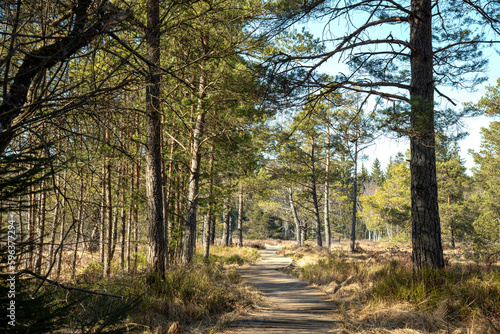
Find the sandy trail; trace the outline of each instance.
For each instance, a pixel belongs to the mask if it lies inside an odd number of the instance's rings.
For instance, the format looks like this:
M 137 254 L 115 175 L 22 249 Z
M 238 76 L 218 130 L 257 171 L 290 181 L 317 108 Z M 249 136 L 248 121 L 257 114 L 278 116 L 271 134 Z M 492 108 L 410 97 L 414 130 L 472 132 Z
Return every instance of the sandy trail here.
M 277 254 L 278 246 L 267 246 L 267 249 L 259 251 L 262 257 L 261 261 L 252 266 L 241 269 L 241 277 L 261 291 L 266 298 L 267 306 L 252 311 L 232 322 L 224 333 L 333 333 L 340 331 L 333 329 L 339 325 L 335 305 L 327 300 L 325 295 L 320 291 L 310 287 L 299 279 L 281 273 L 276 270 L 285 267 L 293 261 L 289 258 Z

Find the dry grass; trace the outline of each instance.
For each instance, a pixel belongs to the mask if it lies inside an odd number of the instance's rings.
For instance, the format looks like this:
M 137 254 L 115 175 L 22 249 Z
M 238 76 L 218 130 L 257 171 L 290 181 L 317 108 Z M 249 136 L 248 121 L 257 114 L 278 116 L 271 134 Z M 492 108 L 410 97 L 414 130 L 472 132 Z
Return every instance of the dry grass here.
M 351 254 L 348 242 L 337 243 L 333 244 L 330 253 L 311 244 L 299 248 L 291 244 L 282 249 L 282 254 L 292 257 L 294 261 L 286 271 L 323 290 L 338 304 L 343 321 L 345 333 L 490 333 L 500 333 L 500 273 L 494 266 L 467 261 L 468 248 L 464 246 L 445 250 L 448 267 L 437 275 L 429 273 L 420 281 L 414 281 L 412 275 L 411 252 L 410 245 L 398 245 L 365 241 L 357 244 L 357 252 Z
M 202 261 L 202 247 L 198 248 L 190 268 L 172 267 L 167 271 L 163 280 L 157 280 L 157 283 L 147 283 L 146 266 L 146 248 L 141 244 L 137 257 L 137 267 L 129 272 L 120 270 L 118 260 L 118 248 L 112 263 L 111 277 L 103 279 L 103 267 L 99 260 L 99 253 L 79 252 L 74 281 L 71 277 L 72 272 L 73 251 L 63 251 L 61 276 L 56 280 L 68 286 L 74 286 L 89 290 L 124 296 L 121 300 L 114 298 L 70 292 L 47 284 L 38 294 L 45 297 L 35 301 L 30 301 L 29 295 L 17 297 L 20 306 L 25 298 L 26 304 L 32 307 L 40 307 L 47 314 L 58 312 L 56 322 L 49 320 L 46 326 L 53 333 L 75 333 L 100 331 L 102 326 L 113 330 L 142 333 L 167 333 L 172 326 L 181 328 L 184 333 L 208 333 L 210 329 L 223 326 L 225 322 L 255 305 L 261 298 L 257 291 L 243 283 L 236 267 L 255 263 L 260 257 L 257 249 L 250 247 L 212 247 L 209 264 Z M 26 281 L 26 291 L 33 291 L 36 287 L 37 281 Z M 55 279 L 55 269 L 49 278 Z M 29 324 L 26 331 L 35 329 Z

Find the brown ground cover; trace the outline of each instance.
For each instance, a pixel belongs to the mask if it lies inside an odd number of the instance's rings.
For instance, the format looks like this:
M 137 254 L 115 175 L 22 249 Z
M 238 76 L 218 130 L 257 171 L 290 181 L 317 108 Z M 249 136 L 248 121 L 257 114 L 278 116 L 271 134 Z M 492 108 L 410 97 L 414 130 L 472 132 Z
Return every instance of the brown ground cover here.
M 412 277 L 411 252 L 411 244 L 394 244 L 383 242 L 361 241 L 357 244 L 356 252 L 351 253 L 348 242 L 333 243 L 330 251 L 316 247 L 312 243 L 302 247 L 297 247 L 291 242 L 284 243 L 281 254 L 292 257 L 294 261 L 283 270 L 324 291 L 337 304 L 344 332 L 351 333 L 500 333 L 500 275 L 497 264 L 490 261 L 481 262 L 469 260 L 472 249 L 466 245 L 458 245 L 457 249 L 445 249 L 446 269 L 436 273 L 427 273 L 417 280 Z

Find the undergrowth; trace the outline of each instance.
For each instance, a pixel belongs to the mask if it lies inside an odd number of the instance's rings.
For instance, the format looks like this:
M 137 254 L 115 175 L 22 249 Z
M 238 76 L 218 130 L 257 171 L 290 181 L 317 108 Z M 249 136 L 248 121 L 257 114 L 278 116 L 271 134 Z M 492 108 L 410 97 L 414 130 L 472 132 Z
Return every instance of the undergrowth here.
M 349 314 L 350 322 L 349 329 L 355 332 L 382 327 L 386 329 L 408 328 L 424 332 L 442 331 L 458 333 L 465 333 L 471 330 L 478 333 L 500 333 L 500 272 L 493 267 L 474 264 L 463 265 L 455 264 L 439 271 L 427 271 L 417 278 L 413 277 L 411 260 L 406 253 L 392 253 L 385 256 L 367 252 L 355 256 L 339 251 L 330 253 L 310 247 L 306 249 L 293 247 L 282 252 L 294 258 L 295 275 L 310 284 L 316 285 L 326 292 Z M 312 260 L 307 262 L 299 261 L 309 256 Z
M 190 331 L 190 326 L 203 327 L 215 326 L 220 316 L 234 310 L 238 310 L 253 304 L 253 291 L 241 283 L 236 266 L 254 263 L 260 256 L 255 248 L 232 248 L 212 247 L 209 264 L 202 261 L 201 249 L 198 250 L 190 268 L 173 267 L 169 268 L 162 279 L 150 280 L 146 281 L 146 272 L 140 272 L 134 275 L 114 272 L 109 279 L 103 279 L 101 266 L 95 263 L 89 263 L 87 267 L 80 270 L 75 281 L 64 284 L 81 289 L 106 293 L 110 296 L 88 294 L 81 291 L 71 291 L 52 285 L 45 285 L 33 296 L 40 281 L 26 275 L 17 280 L 16 311 L 17 324 L 14 332 L 47 333 L 122 333 L 126 332 L 149 333 L 166 333 L 173 323 L 177 323 L 186 330 Z M 3 297 L 7 296 L 5 283 L 0 288 Z M 112 297 L 111 295 L 123 296 L 123 298 Z

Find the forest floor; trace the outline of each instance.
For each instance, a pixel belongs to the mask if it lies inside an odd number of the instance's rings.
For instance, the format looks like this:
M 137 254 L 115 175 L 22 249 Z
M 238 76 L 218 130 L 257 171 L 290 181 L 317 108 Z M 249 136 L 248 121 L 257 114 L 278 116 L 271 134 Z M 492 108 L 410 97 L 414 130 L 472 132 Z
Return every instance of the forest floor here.
M 320 291 L 309 286 L 301 280 L 277 271 L 293 263 L 292 259 L 275 253 L 282 247 L 276 246 L 269 246 L 264 250 L 259 250 L 262 258 L 256 265 L 240 269 L 241 277 L 261 291 L 264 297 L 264 304 L 243 314 L 229 325 L 229 329 L 223 333 L 328 333 L 335 332 L 334 328 L 338 323 L 335 303 L 327 300 L 326 295 Z

